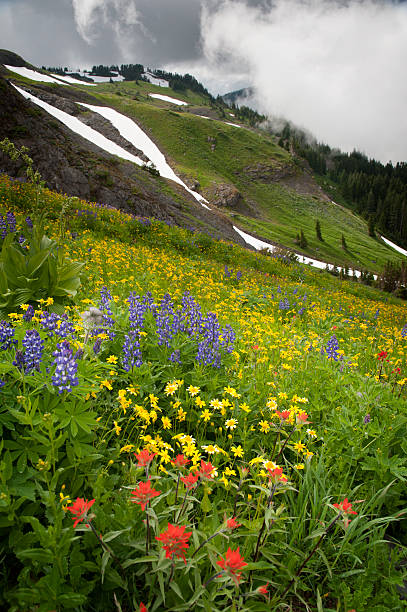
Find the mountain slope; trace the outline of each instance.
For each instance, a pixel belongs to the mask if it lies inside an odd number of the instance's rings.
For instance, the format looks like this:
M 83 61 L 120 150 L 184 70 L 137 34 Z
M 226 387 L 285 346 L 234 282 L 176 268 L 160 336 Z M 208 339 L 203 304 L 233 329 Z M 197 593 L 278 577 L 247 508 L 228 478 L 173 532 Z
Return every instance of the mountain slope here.
M 334 203 L 316 182 L 307 163 L 278 145 L 275 138 L 264 132 L 235 121 L 233 114 L 196 92 L 175 93 L 171 89 L 144 82 L 103 83 L 91 88 L 81 85 L 39 83 L 3 69 L 9 81 L 2 80 L 2 135 L 29 147 L 34 161 L 50 187 L 74 195 L 103 202 L 141 216 L 153 216 L 171 223 L 195 227 L 242 244 L 242 237 L 232 228 L 235 226 L 272 244 L 299 250 L 297 236 L 302 229 L 309 245 L 302 244 L 300 253 L 333 264 L 379 271 L 387 260 L 400 261 L 402 256 L 383 242 L 369 236 L 366 222 L 348 210 Z M 107 106 L 132 119 L 157 146 L 179 179 L 170 180 L 154 175 L 154 171 L 115 157 L 74 133 L 35 105 L 24 101 L 10 83 L 17 84 L 40 100 L 78 119 L 141 160 L 148 162 L 149 157 L 137 148 L 106 119 L 82 105 Z M 0 156 L 1 168 L 17 177 L 20 169 Z M 317 218 L 321 224 L 323 240 L 318 240 L 314 229 Z M 192 193 L 198 191 L 207 199 L 208 208 L 200 197 Z M 347 248 L 343 249 L 342 234 L 346 237 Z M 174 181 L 183 182 L 191 192 Z

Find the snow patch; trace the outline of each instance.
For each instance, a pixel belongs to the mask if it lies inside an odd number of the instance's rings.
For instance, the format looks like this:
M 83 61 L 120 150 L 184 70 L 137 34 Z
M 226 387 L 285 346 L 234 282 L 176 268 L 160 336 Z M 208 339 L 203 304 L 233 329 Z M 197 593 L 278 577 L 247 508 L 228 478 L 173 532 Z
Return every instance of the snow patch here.
M 389 246 L 398 252 L 406 256 L 407 256 L 407 250 L 406 250 L 387 239 L 382 236 L 381 235 L 381 239 Z
M 146 79 L 146 80 L 152 84 L 162 87 L 169 87 L 169 83 L 167 80 L 159 78 L 152 74 L 148 72 L 146 72 L 141 75 Z
M 112 77 L 108 77 L 98 76 L 90 74 L 89 75 L 88 73 L 83 75 L 85 76 L 92 79 L 96 84 L 99 83 L 109 83 L 111 79 L 114 82 L 120 82 L 124 81 L 124 77 L 121 75 L 114 76 Z
M 82 85 L 89 86 L 96 86 L 96 84 L 95 83 L 91 83 L 77 79 L 74 78 L 67 75 L 63 76 L 51 73 L 52 76 L 59 80 L 61 80 L 67 83 L 72 84 Z
M 61 85 L 61 82 L 55 78 L 24 67 L 17 67 L 8 65 L 4 65 L 8 70 L 15 73 L 34 81 L 41 82 L 56 83 Z
M 211 209 L 204 203 L 208 201 L 201 195 L 187 187 L 183 181 L 178 177 L 166 161 L 165 157 L 156 145 L 138 125 L 130 118 L 109 107 L 102 107 L 81 103 L 81 105 L 100 115 L 109 120 L 122 136 L 137 148 L 143 151 L 143 152 L 154 165 L 163 177 L 170 179 L 182 186 L 205 208 Z
M 240 126 L 240 125 L 229 122 L 223 122 L 226 123 L 228 125 L 239 128 L 242 128 L 242 126 Z
M 267 249 L 272 253 L 276 247 L 270 244 L 256 238 L 244 232 L 235 226 L 232 228 L 244 239 L 246 243 L 254 247 L 256 250 Z M 332 270 L 335 266 L 322 261 L 309 258 L 298 253 L 295 253 L 299 259 L 300 263 L 308 264 L 313 266 L 319 269 L 326 269 L 327 265 L 329 270 Z M 350 270 L 350 273 L 354 272 L 356 277 L 360 277 L 361 273 L 357 270 Z M 342 270 L 343 268 L 338 267 L 339 270 Z
M 15 89 L 23 96 L 42 108 L 51 115 L 60 121 L 70 129 L 84 138 L 107 152 L 142 166 L 144 163 L 140 158 L 130 153 L 92 128 L 86 125 L 76 118 L 61 110 L 56 108 L 14 85 Z
M 151 97 L 177 105 L 182 106 L 187 105 L 189 104 L 184 101 L 183 101 L 167 96 L 159 94 L 151 94 L 150 92 L 149 96 Z

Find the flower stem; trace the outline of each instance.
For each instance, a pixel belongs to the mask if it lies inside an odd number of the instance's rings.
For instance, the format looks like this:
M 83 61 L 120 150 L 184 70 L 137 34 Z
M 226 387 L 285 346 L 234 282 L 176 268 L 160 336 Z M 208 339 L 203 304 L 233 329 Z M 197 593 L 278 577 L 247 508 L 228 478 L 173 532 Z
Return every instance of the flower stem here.
M 104 550 L 109 553 L 114 560 L 120 568 L 122 573 L 123 573 L 124 575 L 125 571 L 119 559 L 118 558 L 103 540 L 102 538 L 97 532 L 91 520 L 86 520 L 86 524 L 90 527 L 93 533 Z
M 276 457 L 273 461 L 277 461 L 277 460 L 280 456 L 284 450 L 288 442 L 292 436 L 296 429 L 296 427 L 294 426 L 287 438 L 285 440 L 282 447 Z
M 280 598 L 281 601 L 285 596 L 301 573 L 304 568 L 315 553 L 326 536 L 333 527 L 338 520 L 342 515 L 342 513 L 338 513 L 338 514 L 330 523 L 325 531 L 320 537 L 312 550 L 308 556 L 303 562 L 297 571 L 295 575 L 286 588 Z
M 178 476 L 176 488 L 174 504 L 175 505 L 177 501 L 178 494 L 179 488 L 180 477 L 180 473 L 179 471 Z M 174 510 L 174 521 L 175 523 L 176 511 L 176 510 Z
M 254 556 L 253 561 L 256 562 L 260 551 L 260 545 L 262 537 L 266 524 L 266 517 L 264 516 L 263 522 L 259 532 Z M 275 483 L 272 488 L 271 488 L 269 497 L 267 502 L 266 509 L 267 510 L 272 502 L 275 492 L 277 488 L 277 483 Z
M 198 546 L 195 550 L 191 556 L 192 559 L 198 551 L 203 548 L 204 544 L 205 545 L 214 538 L 218 535 L 219 535 L 225 532 L 227 530 L 223 529 L 218 531 L 213 534 Z

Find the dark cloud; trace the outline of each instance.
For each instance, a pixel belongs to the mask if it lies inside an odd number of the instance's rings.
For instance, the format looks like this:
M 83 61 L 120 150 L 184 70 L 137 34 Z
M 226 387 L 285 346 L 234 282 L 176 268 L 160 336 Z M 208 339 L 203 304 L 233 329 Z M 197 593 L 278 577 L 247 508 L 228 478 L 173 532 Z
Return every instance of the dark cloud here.
M 58 65 L 83 66 L 99 63 L 141 62 L 156 67 L 172 62 L 198 58 L 200 51 L 200 18 L 201 4 L 200 0 L 80 0 L 29 0 L 0 0 L 0 46 L 18 53 L 35 65 Z M 74 12 L 74 3 L 78 11 L 90 15 L 88 27 L 84 26 L 82 36 Z M 136 8 L 137 20 L 130 18 L 130 7 Z M 88 11 L 94 6 L 93 13 Z

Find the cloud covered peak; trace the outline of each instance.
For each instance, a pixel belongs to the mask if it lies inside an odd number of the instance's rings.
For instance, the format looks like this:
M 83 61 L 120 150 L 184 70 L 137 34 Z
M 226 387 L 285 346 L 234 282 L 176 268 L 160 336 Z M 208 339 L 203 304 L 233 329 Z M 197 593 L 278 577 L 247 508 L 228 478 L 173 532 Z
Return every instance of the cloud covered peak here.
M 301 126 L 308 128 L 319 139 L 347 150 L 357 148 L 384 161 L 407 159 L 407 122 L 405 110 L 407 99 L 407 85 L 403 58 L 407 57 L 407 6 L 403 3 L 354 0 L 343 2 L 332 0 L 276 0 L 272 2 L 250 2 L 225 0 L 204 9 L 202 17 L 202 37 L 204 54 L 208 62 L 217 68 L 226 67 L 231 72 L 241 73 L 243 66 L 248 78 L 248 84 L 254 86 L 256 93 L 256 104 L 262 111 L 271 115 L 284 116 Z

